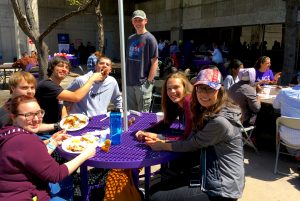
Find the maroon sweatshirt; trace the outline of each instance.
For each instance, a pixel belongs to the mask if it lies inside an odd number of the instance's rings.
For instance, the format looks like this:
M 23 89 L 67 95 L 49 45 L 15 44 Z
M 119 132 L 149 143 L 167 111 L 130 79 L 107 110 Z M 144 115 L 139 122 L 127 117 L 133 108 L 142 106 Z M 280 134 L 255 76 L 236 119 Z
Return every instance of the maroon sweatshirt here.
M 49 155 L 46 147 L 42 140 L 41 140 L 33 133 L 31 133 L 21 128 L 10 126 L 1 128 L 0 133 L 0 201 L 5 200 L 5 201 L 32 200 L 32 197 L 37 196 L 39 201 L 50 200 L 48 185 L 49 182 L 55 183 L 64 179 L 69 174 L 66 165 L 60 165 Z

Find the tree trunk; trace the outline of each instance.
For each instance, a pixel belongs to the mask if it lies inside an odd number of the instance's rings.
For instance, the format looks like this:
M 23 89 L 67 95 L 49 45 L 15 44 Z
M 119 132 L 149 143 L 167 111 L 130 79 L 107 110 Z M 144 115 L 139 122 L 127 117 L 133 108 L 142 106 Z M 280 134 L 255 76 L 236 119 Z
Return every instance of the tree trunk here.
M 38 57 L 39 69 L 39 81 L 44 79 L 45 75 L 47 75 L 48 59 L 48 48 L 47 44 L 43 41 L 39 42 L 37 42 L 35 43 L 37 50 Z
M 286 0 L 286 14 L 285 25 L 284 46 L 284 57 L 282 75 L 281 80 L 281 84 L 284 85 L 288 85 L 296 69 L 295 66 L 296 53 L 297 35 L 297 24 L 298 8 L 299 4 L 298 0 Z
M 24 11 L 20 5 L 19 0 L 11 0 L 12 7 L 17 18 L 19 23 L 19 25 L 22 30 L 34 43 L 37 49 L 38 56 L 39 70 L 39 80 L 42 80 L 47 73 L 48 59 L 48 45 L 44 42 L 44 38 L 55 28 L 61 23 L 74 16 L 82 13 L 86 11 L 95 1 L 95 0 L 89 0 L 80 6 L 75 10 L 68 13 L 56 19 L 47 26 L 45 30 L 41 34 L 38 28 L 37 23 L 33 15 L 32 6 L 32 0 L 27 0 L 21 1 L 24 5 Z M 99 3 L 99 10 L 100 8 L 100 0 L 97 0 Z M 102 18 L 101 9 L 100 11 L 101 20 Z
M 104 45 L 104 31 L 103 18 L 101 10 L 101 7 L 100 0 L 97 0 L 95 6 L 95 12 L 97 20 L 98 34 L 98 44 L 99 48 L 98 46 L 100 52 L 105 53 L 104 50 L 105 52 Z

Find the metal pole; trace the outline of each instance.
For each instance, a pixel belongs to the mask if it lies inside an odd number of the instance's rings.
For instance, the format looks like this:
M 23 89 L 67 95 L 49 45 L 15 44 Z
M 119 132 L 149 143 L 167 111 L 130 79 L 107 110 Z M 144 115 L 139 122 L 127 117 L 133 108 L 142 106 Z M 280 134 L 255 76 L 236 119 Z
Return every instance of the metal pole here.
M 128 131 L 128 127 L 127 106 L 127 96 L 126 85 L 126 81 L 125 56 L 125 48 L 124 29 L 124 23 L 123 4 L 123 0 L 118 0 L 118 6 L 119 20 L 119 24 L 120 42 L 120 50 L 121 64 L 121 68 L 122 86 L 122 90 L 123 108 L 123 118 L 124 122 L 123 123 L 124 127 L 124 131 Z

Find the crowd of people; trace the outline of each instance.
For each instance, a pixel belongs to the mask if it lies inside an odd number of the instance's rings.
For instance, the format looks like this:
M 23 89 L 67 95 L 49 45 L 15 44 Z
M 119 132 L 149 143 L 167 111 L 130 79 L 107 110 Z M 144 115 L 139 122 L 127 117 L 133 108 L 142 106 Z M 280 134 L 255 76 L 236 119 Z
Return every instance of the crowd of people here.
M 206 66 L 199 71 L 193 85 L 183 72 L 174 72 L 168 75 L 163 84 L 161 105 L 164 116 L 163 120 L 144 130 L 135 131 L 136 139 L 141 141 L 156 151 L 182 152 L 182 157 L 170 162 L 169 169 L 174 172 L 166 179 L 152 186 L 150 190 L 150 199 L 163 201 L 186 200 L 201 200 L 205 193 L 209 201 L 236 201 L 242 196 L 245 180 L 242 128 L 255 124 L 256 116 L 262 106 L 258 94 L 264 85 L 276 84 L 281 76 L 280 72 L 274 75 L 271 69 L 271 59 L 267 56 L 259 57 L 253 68 L 245 68 L 242 62 L 237 59 L 230 60 L 223 81 L 221 65 L 224 61 L 216 43 L 211 54 L 214 65 Z M 60 185 L 64 190 L 65 180 L 84 162 L 96 154 L 96 146 L 89 147 L 72 160 L 65 162 L 58 161 L 52 154 L 65 138 L 71 137 L 58 127 L 60 120 L 70 114 L 80 113 L 90 117 L 108 113 L 108 104 L 113 104 L 115 108 L 123 109 L 123 101 L 119 87 L 115 78 L 109 75 L 112 69 L 112 60 L 93 49 L 90 57 L 86 58 L 88 65 L 88 73 L 78 77 L 64 90 L 60 85 L 70 71 L 70 61 L 64 57 L 56 56 L 51 59 L 47 68 L 48 78 L 38 83 L 30 72 L 20 71 L 15 73 L 8 79 L 11 96 L 0 110 L 0 162 L 0 200 L 53 200 L 57 199 L 72 200 L 72 189 L 69 197 L 59 196 L 63 193 L 54 193 L 54 185 Z M 128 39 L 126 55 L 127 99 L 128 109 L 149 112 L 159 56 L 163 56 L 167 43 L 162 41 L 158 43 L 154 37 L 146 28 L 148 21 L 145 11 L 137 10 L 133 12 L 131 21 L 135 31 Z M 297 82 L 294 87 L 281 90 L 274 101 L 273 106 L 280 109 L 282 115 L 300 118 L 300 73 L 296 75 Z M 190 58 L 193 47 L 193 40 L 183 44 L 187 67 L 191 62 Z M 175 40 L 166 52 L 176 60 L 180 48 Z M 25 70 L 28 61 L 34 60 L 34 55 L 24 55 L 22 59 L 14 64 Z M 176 135 L 165 135 L 164 131 L 172 132 L 171 124 L 178 119 L 183 128 L 176 130 Z M 112 174 L 122 174 L 115 170 Z M 126 174 L 129 178 L 132 174 Z

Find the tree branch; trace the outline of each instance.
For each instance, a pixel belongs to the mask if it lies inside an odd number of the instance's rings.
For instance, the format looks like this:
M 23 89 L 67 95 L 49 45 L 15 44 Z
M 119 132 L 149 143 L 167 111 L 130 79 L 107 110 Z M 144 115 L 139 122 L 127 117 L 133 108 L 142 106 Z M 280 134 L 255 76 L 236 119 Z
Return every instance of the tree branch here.
M 31 38 L 34 38 L 29 24 L 27 20 L 26 16 L 22 11 L 20 7 L 19 2 L 18 0 L 11 0 L 12 6 L 14 10 L 14 12 L 18 20 L 20 28 L 22 29 L 25 34 Z
M 81 5 L 78 9 L 78 10 L 70 12 L 71 13 L 68 13 L 60 18 L 56 19 L 53 23 L 48 26 L 45 31 L 41 34 L 40 39 L 41 40 L 48 34 L 60 23 L 72 17 L 73 16 L 83 12 L 87 10 L 95 0 L 89 0 L 88 2 L 81 7 Z
M 35 20 L 33 10 L 31 4 L 32 6 L 32 0 L 24 0 L 25 7 L 25 11 L 28 22 L 32 30 L 33 31 L 37 31 L 37 27 L 36 24 L 37 24 Z

